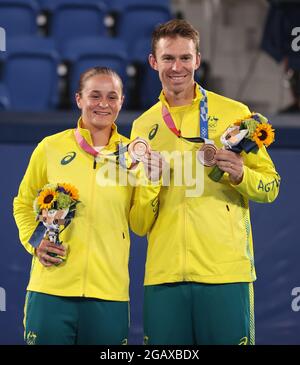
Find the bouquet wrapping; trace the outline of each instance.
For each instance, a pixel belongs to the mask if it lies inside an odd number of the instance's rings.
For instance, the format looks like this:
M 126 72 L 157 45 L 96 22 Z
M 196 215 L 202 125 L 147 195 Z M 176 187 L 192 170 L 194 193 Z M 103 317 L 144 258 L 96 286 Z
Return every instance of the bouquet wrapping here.
M 70 224 L 75 215 L 76 207 L 79 202 L 79 197 L 78 190 L 70 184 L 62 183 L 56 184 L 46 184 L 39 192 L 33 204 L 35 215 L 36 213 L 36 218 L 40 223 L 31 238 L 30 243 L 37 248 L 40 242 L 44 238 L 57 245 L 61 245 L 62 243 L 59 236 L 62 231 Z M 53 257 L 57 257 L 57 255 L 53 253 L 47 253 Z M 63 260 L 64 260 L 64 257 L 59 257 Z
M 257 153 L 258 149 L 263 146 L 268 147 L 274 141 L 275 135 L 272 126 L 265 117 L 258 113 L 253 113 L 246 118 L 236 122 L 224 132 L 220 139 L 225 149 L 232 151 L 236 153 L 240 153 L 243 151 L 246 153 L 252 152 Z M 218 182 L 222 177 L 224 173 L 216 164 L 208 175 L 213 181 Z

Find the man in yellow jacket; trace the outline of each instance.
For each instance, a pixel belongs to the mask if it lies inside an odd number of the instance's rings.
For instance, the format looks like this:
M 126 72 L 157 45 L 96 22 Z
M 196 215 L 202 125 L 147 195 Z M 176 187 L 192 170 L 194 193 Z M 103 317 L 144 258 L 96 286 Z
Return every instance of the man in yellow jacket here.
M 252 282 L 256 279 L 249 209 L 249 200 L 257 202 L 272 202 L 278 194 L 280 179 L 265 148 L 261 147 L 257 153 L 239 154 L 222 148 L 220 138 L 227 128 L 235 122 L 249 116 L 250 112 L 245 105 L 203 89 L 194 80 L 194 72 L 200 65 L 199 34 L 190 24 L 182 20 L 172 20 L 155 28 L 152 39 L 152 53 L 149 57 L 150 66 L 159 73 L 162 89 L 158 102 L 134 122 L 131 138 L 138 136 L 148 140 L 152 149 L 165 153 L 170 163 L 169 183 L 163 183 L 159 195 L 159 215 L 148 234 L 148 249 L 145 275 L 144 328 L 145 343 L 152 344 L 254 344 L 254 315 Z M 195 194 L 191 191 L 192 185 L 183 180 L 182 185 L 176 182 L 178 170 L 174 161 L 174 150 L 183 155 L 192 154 L 190 165 L 195 170 L 200 167 L 195 153 L 204 144 L 194 143 L 199 135 L 206 142 L 213 142 L 218 148 L 215 158 L 217 166 L 226 173 L 218 183 L 207 177 L 212 167 L 203 167 L 204 171 L 194 182 Z M 200 178 L 200 189 L 196 186 Z M 188 165 L 183 163 L 182 170 Z

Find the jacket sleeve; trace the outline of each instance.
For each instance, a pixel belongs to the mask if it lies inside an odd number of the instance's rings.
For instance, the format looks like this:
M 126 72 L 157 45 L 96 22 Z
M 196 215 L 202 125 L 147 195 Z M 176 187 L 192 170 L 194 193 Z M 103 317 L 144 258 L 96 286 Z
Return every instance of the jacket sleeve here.
M 261 147 L 256 154 L 251 152 L 248 154 L 243 154 L 244 160 L 244 174 L 242 182 L 238 185 L 232 185 L 236 190 L 249 199 L 256 202 L 265 203 L 273 202 L 276 198 L 279 192 L 280 178 L 269 155 L 264 147 Z
M 140 236 L 146 235 L 149 232 L 157 217 L 159 208 L 159 194 L 161 187 L 161 180 L 156 184 L 152 184 L 147 178 L 145 174 L 144 169 L 142 164 L 140 164 L 138 174 L 138 184 L 134 189 L 131 208 L 129 219 L 130 227 L 134 233 Z M 137 137 L 144 138 L 144 135 L 138 131 L 136 127 L 136 123 L 133 123 L 131 134 L 131 141 Z
M 149 232 L 157 217 L 159 208 L 159 194 L 161 187 L 161 180 L 156 183 L 152 183 L 148 180 L 143 171 L 144 171 L 142 164 L 139 170 L 139 176 L 137 185 L 134 189 L 129 217 L 129 221 L 130 227 L 134 233 L 140 236 L 144 236 Z
M 35 218 L 35 214 L 33 208 L 33 204 L 38 192 L 47 182 L 47 176 L 46 159 L 43 141 L 36 148 L 33 153 L 26 171 L 19 188 L 18 195 L 14 198 L 13 207 L 14 216 L 19 232 L 20 241 L 29 253 L 34 254 L 34 247 L 30 245 L 29 240 L 38 224 Z

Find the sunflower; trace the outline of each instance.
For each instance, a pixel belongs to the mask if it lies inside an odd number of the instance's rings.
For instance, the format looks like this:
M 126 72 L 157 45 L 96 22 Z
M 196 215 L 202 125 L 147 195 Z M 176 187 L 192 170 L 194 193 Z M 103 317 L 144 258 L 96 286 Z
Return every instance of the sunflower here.
M 65 183 L 61 183 L 63 184 L 59 184 L 59 186 L 63 187 L 63 188 L 70 197 L 74 200 L 79 200 L 79 194 L 77 188 L 76 189 L 73 185 Z
M 274 136 L 275 137 L 274 133 L 274 129 L 272 129 L 272 125 L 264 123 L 260 124 L 259 123 L 255 131 L 252 136 L 252 140 L 257 144 L 259 148 L 263 146 L 264 144 L 267 148 L 274 140 Z
M 47 188 L 49 189 L 42 190 L 39 195 L 37 200 L 38 206 L 39 204 L 40 209 L 49 209 L 53 208 L 53 204 L 57 199 L 58 194 L 55 190 L 51 189 Z

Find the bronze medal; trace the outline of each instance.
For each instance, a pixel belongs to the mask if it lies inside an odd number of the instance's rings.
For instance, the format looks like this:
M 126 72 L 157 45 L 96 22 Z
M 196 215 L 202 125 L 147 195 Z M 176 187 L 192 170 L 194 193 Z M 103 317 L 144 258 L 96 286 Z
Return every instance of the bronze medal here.
M 216 164 L 215 155 L 217 151 L 217 147 L 213 144 L 203 144 L 203 145 L 197 152 L 197 158 L 200 163 L 207 167 L 211 167 L 215 165 Z
M 142 161 L 144 157 L 150 150 L 148 143 L 144 139 L 138 138 L 129 144 L 128 148 L 128 152 L 132 159 L 136 161 Z

